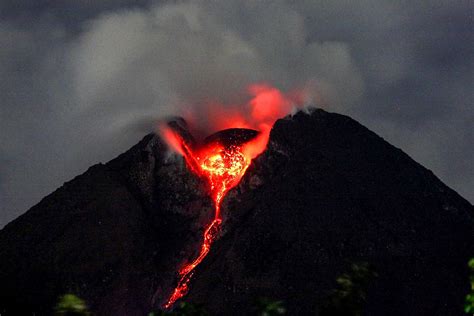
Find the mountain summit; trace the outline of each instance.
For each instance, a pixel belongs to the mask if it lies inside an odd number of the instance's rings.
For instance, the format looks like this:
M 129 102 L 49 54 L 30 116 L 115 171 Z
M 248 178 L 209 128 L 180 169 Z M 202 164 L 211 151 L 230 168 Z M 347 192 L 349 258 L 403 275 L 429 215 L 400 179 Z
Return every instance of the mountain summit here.
M 289 315 L 313 314 L 336 285 L 336 278 L 346 271 L 351 262 L 369 262 L 379 275 L 368 287 L 365 311 L 366 315 L 462 315 L 462 303 L 468 287 L 467 259 L 474 254 L 474 207 L 410 157 L 349 117 L 314 109 L 308 113 L 301 112 L 277 121 L 272 129 L 267 149 L 252 162 L 239 185 L 230 191 L 222 205 L 222 229 L 209 254 L 196 269 L 185 301 L 204 305 L 211 315 L 251 315 L 256 298 L 261 297 L 283 300 Z M 202 181 L 187 169 L 182 157 L 172 154 L 158 136 L 150 134 L 125 153 L 105 164 L 96 165 L 55 191 L 0 231 L 0 315 L 49 315 L 59 295 L 72 292 L 83 298 L 96 315 L 143 315 L 162 306 L 177 282 L 176 271 L 198 254 L 204 227 L 212 220 L 213 206 Z

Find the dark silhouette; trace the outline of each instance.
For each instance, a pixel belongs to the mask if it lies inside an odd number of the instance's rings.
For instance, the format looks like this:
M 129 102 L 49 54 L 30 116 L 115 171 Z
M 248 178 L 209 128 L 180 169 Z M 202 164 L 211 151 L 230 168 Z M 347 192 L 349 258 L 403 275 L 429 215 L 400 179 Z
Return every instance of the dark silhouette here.
M 239 186 L 230 191 L 223 204 L 223 228 L 209 255 L 196 270 L 185 301 L 195 305 L 203 304 L 210 315 L 251 315 L 256 297 L 269 297 L 277 301 L 284 301 L 287 315 L 307 315 L 317 311 L 335 285 L 334 280 L 348 270 L 345 262 L 367 261 L 376 266 L 378 275 L 368 286 L 365 299 L 365 315 L 462 315 L 469 271 L 466 262 L 473 253 L 474 212 L 471 204 L 441 182 L 436 176 L 375 134 L 348 117 L 314 109 L 310 114 L 302 113 L 277 121 L 271 133 L 268 149 L 252 163 Z M 58 296 L 64 293 L 74 293 L 85 300 L 94 315 L 145 315 L 160 308 L 176 284 L 176 273 L 181 265 L 195 257 L 201 241 L 202 229 L 212 218 L 212 203 L 202 182 L 187 169 L 181 157 L 171 156 L 158 136 L 148 135 L 140 143 L 110 162 L 96 165 L 55 191 L 0 231 L 0 314 L 16 315 L 34 312 L 38 315 L 51 314 Z

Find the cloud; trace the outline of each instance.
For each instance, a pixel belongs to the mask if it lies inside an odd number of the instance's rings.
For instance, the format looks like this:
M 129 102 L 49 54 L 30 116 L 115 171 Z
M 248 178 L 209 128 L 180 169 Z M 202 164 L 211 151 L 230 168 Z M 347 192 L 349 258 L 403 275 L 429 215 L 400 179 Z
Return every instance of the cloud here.
M 150 1 L 76 1 L 53 5 L 48 2 L 3 2 L 0 29 L 0 77 L 0 92 L 3 98 L 0 110 L 0 201 L 1 205 L 0 226 L 24 211 L 45 195 L 95 162 L 108 160 L 126 149 L 151 129 L 156 117 L 174 114 L 190 106 L 197 107 L 213 98 L 225 103 L 239 103 L 248 83 L 266 81 L 286 91 L 310 83 L 318 96 L 319 106 L 355 117 L 432 169 L 453 187 L 472 200 L 472 176 L 468 176 L 466 159 L 472 159 L 473 138 L 468 123 L 473 116 L 470 82 L 473 54 L 469 54 L 469 17 L 466 13 L 467 3 L 420 5 L 409 2 L 405 5 L 382 1 L 347 2 L 342 0 L 293 3 L 280 1 L 267 2 L 210 1 L 163 4 Z

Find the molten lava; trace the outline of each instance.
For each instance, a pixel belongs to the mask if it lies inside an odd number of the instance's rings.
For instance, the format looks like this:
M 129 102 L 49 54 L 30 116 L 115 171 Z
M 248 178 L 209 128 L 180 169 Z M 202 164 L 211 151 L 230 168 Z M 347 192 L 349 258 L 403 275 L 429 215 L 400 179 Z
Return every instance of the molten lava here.
M 182 140 L 180 136 L 175 134 L 172 138 L 174 142 L 178 141 L 181 145 L 180 151 L 184 154 L 185 159 L 190 169 L 199 176 L 203 178 L 208 182 L 210 194 L 214 202 L 214 219 L 207 227 L 204 232 L 203 241 L 199 255 L 190 263 L 181 268 L 179 272 L 180 278 L 178 284 L 170 297 L 164 307 L 169 308 L 179 299 L 187 293 L 189 287 L 189 283 L 195 269 L 206 256 L 209 252 L 212 244 L 218 234 L 222 220 L 220 212 L 220 205 L 227 192 L 232 188 L 237 185 L 247 169 L 253 157 L 249 154 L 253 151 L 247 149 L 254 144 L 252 141 L 244 144 L 240 144 L 233 142 L 226 144 L 223 140 L 219 139 L 209 143 L 197 150 L 193 150 Z M 169 130 L 167 133 L 173 132 Z
M 213 131 L 221 130 L 205 139 L 203 145 L 197 147 L 184 141 L 177 129 L 161 126 L 161 134 L 170 147 L 185 158 L 187 166 L 197 175 L 202 178 L 208 183 L 210 195 L 214 202 L 214 220 L 205 228 L 202 245 L 198 256 L 191 262 L 180 268 L 178 284 L 164 305 L 166 309 L 172 307 L 174 303 L 188 292 L 189 284 L 195 269 L 199 265 L 209 252 L 212 244 L 218 235 L 222 221 L 220 209 L 222 201 L 228 191 L 239 183 L 253 159 L 265 150 L 268 142 L 271 128 L 276 120 L 288 114 L 300 101 L 301 97 L 296 94 L 286 95 L 277 89 L 267 84 L 256 84 L 249 86 L 248 92 L 253 98 L 245 105 L 236 107 L 213 104 L 186 117 L 190 123 L 207 121 L 206 129 Z

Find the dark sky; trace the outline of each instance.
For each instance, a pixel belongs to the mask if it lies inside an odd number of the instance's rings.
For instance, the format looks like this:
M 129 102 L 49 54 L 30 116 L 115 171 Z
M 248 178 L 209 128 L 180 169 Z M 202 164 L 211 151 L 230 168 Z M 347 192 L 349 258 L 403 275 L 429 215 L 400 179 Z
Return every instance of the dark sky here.
M 249 82 L 266 81 L 284 90 L 311 84 L 316 89 L 322 108 L 352 116 L 424 165 L 472 203 L 474 199 L 474 107 L 473 100 L 474 34 L 472 1 L 341 1 L 337 0 L 300 2 L 260 1 L 229 1 L 183 2 L 167 4 L 152 1 L 72 0 L 0 0 L 0 228 L 65 182 L 83 172 L 92 164 L 107 161 L 127 149 L 150 131 L 156 118 L 176 113 L 176 104 L 188 104 L 211 96 L 223 101 L 234 100 Z

